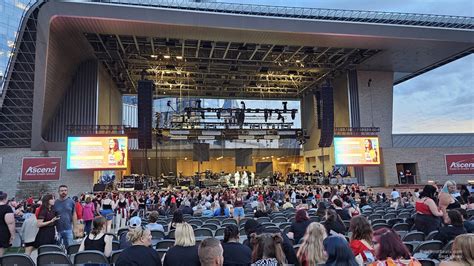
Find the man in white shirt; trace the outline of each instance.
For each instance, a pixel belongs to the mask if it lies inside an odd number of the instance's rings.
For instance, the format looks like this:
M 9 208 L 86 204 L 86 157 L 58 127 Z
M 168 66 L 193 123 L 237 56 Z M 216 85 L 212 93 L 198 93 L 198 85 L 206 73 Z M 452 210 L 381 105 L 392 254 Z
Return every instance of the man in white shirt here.
M 240 175 L 241 174 L 237 171 L 234 175 L 235 185 L 237 187 L 239 187 Z

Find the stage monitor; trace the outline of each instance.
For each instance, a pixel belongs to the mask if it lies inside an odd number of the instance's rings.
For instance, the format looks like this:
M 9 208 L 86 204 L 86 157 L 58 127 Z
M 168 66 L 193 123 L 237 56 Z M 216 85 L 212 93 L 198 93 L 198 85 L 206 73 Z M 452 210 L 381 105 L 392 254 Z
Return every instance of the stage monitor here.
M 77 170 L 81 169 L 100 170 L 127 169 L 128 149 L 128 138 L 125 136 L 86 136 L 88 137 L 69 136 L 67 143 L 67 170 Z
M 378 137 L 334 137 L 335 165 L 380 165 L 380 160 L 379 141 Z

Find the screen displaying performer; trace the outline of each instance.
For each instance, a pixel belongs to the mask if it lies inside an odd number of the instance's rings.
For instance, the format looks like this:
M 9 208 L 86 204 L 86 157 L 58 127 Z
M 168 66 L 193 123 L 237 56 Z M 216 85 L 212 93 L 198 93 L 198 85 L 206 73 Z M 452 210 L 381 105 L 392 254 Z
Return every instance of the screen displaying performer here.
M 379 140 L 378 137 L 334 137 L 335 157 L 335 165 L 376 165 L 380 164 Z
M 67 170 L 82 169 L 109 170 L 116 169 L 123 169 L 127 168 L 128 142 L 128 138 L 125 136 L 96 136 L 92 137 L 68 137 L 67 154 Z

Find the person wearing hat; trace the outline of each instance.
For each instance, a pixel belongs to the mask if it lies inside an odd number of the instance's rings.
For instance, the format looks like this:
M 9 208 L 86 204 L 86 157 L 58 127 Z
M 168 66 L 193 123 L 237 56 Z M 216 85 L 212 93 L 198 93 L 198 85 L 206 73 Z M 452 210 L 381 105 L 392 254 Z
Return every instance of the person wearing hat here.
M 272 233 L 266 230 L 259 222 L 253 219 L 248 219 L 245 224 L 244 227 L 247 237 L 243 244 L 248 246 L 249 248 L 253 250 L 253 246 L 251 242 L 251 235 L 254 233 L 258 235 L 265 233 Z M 288 264 L 292 264 L 297 265 L 299 264 L 295 251 L 291 242 L 285 234 L 280 234 L 283 240 L 282 244 L 282 248 L 285 254 Z
M 141 218 L 137 216 L 132 216 L 128 222 L 128 227 L 129 231 L 134 229 L 140 227 L 142 223 Z M 124 249 L 129 247 L 133 245 L 132 244 L 127 238 L 127 233 L 125 232 L 119 236 L 120 248 L 120 249 Z

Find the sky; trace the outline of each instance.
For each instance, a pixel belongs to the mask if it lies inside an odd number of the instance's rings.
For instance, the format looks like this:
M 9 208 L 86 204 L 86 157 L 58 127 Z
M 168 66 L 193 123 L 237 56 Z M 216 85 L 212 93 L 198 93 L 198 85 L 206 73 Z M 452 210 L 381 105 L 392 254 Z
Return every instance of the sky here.
M 394 88 L 393 133 L 474 133 L 474 55 L 470 55 L 443 66 L 395 86 Z M 346 0 L 249 0 L 217 0 L 220 2 L 272 5 L 286 6 L 362 10 L 432 14 L 474 17 L 474 1 L 470 0 Z

